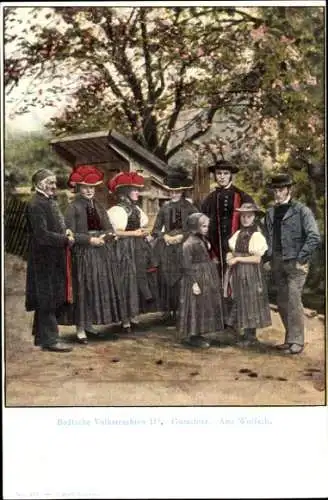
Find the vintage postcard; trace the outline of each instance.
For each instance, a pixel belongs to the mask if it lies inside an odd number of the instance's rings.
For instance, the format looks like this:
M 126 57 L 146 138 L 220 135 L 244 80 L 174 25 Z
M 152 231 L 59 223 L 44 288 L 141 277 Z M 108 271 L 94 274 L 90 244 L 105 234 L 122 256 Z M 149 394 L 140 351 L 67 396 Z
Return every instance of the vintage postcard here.
M 327 454 L 326 230 L 325 105 L 325 2 L 111 2 L 3 3 L 2 147 L 2 283 L 4 478 L 5 498 L 172 498 L 323 497 Z M 161 473 L 169 469 L 170 480 L 162 481 Z M 275 468 L 268 487 L 268 468 Z M 128 464 L 130 481 L 123 477 Z

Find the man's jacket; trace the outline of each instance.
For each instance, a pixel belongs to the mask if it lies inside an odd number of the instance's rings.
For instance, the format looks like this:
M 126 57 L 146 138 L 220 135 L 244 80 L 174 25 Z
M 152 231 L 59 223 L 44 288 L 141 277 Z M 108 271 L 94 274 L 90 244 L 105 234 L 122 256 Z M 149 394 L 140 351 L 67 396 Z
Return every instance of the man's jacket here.
M 292 200 L 288 209 L 281 222 L 281 236 L 282 256 L 283 260 L 295 259 L 302 264 L 307 263 L 310 259 L 313 253 L 320 244 L 321 240 L 320 234 L 317 223 L 311 210 L 306 206 L 300 202 Z M 270 207 L 266 213 L 264 221 L 264 229 L 268 247 L 266 258 L 272 259 L 273 247 L 274 207 Z

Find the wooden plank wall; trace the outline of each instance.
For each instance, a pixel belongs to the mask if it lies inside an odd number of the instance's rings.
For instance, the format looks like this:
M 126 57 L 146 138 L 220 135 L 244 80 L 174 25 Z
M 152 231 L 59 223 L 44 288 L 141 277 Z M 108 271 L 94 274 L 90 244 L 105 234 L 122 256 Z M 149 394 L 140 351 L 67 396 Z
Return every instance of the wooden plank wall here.
M 9 253 L 26 259 L 27 258 L 28 240 L 28 234 L 26 212 L 27 202 L 21 200 L 17 197 L 11 197 L 6 202 L 4 214 L 4 229 L 5 251 Z

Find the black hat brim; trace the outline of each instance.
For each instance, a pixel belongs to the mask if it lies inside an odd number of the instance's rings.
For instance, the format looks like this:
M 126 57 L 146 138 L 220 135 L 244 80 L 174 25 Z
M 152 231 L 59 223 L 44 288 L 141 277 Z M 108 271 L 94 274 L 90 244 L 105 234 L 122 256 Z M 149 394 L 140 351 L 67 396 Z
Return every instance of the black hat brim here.
M 193 183 L 192 182 L 190 183 L 187 182 L 182 185 L 171 183 L 165 183 L 164 186 L 167 189 L 172 191 L 176 190 L 176 191 L 180 190 L 181 191 L 194 188 L 193 187 Z
M 208 171 L 211 173 L 215 174 L 216 171 L 221 170 L 225 170 L 229 171 L 233 174 L 239 172 L 239 168 L 235 166 L 224 167 L 216 166 L 210 166 L 212 167 L 208 167 Z
M 270 189 L 271 189 L 287 187 L 291 187 L 295 183 L 291 181 L 289 182 L 273 183 L 269 183 L 265 186 Z

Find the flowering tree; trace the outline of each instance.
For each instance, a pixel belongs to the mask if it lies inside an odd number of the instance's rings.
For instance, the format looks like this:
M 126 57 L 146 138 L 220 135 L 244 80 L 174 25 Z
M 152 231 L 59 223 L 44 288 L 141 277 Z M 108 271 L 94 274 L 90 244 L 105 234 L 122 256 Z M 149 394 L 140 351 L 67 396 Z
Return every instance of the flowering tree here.
M 310 39 L 318 50 L 321 40 L 315 39 L 314 30 L 322 29 L 322 16 L 318 8 L 289 8 L 173 7 L 157 8 L 131 7 L 127 8 L 97 7 L 56 7 L 52 9 L 40 8 L 31 9 L 29 21 L 21 22 L 22 32 L 12 30 L 20 21 L 18 8 L 5 8 L 5 39 L 7 51 L 5 61 L 5 82 L 8 95 L 23 77 L 31 79 L 30 89 L 17 112 L 24 113 L 31 106 L 53 104 L 65 94 L 66 104 L 64 111 L 51 120 L 50 127 L 54 133 L 67 133 L 97 130 L 111 126 L 119 128 L 162 159 L 168 160 L 185 145 L 203 137 L 213 128 L 218 112 L 224 113 L 239 133 L 224 140 L 219 149 L 238 149 L 242 143 L 249 151 L 268 134 L 262 130 L 263 119 L 268 127 L 271 119 L 276 120 L 282 138 L 299 136 L 295 121 L 295 113 L 307 113 L 310 129 L 304 128 L 305 135 L 309 132 L 315 134 L 322 125 L 321 119 L 303 87 L 316 87 L 319 75 L 316 67 L 314 71 L 308 54 Z M 173 141 L 178 129 L 186 132 L 180 142 Z M 213 144 L 219 145 L 214 135 Z M 302 30 L 307 21 L 307 31 Z
M 268 168 L 286 166 L 294 168 L 304 195 L 316 209 L 316 198 L 322 195 L 324 155 L 324 99 L 323 95 L 324 41 L 323 9 L 315 7 L 260 7 L 256 8 L 216 7 L 115 8 L 109 7 L 57 7 L 31 9 L 29 18 L 23 21 L 18 8 L 5 8 L 5 83 L 8 100 L 23 78 L 29 79 L 29 88 L 16 112 L 24 113 L 32 106 L 54 105 L 65 97 L 65 108 L 48 123 L 52 133 L 61 134 L 76 133 L 114 127 L 127 134 L 163 160 L 168 161 L 183 151 L 190 150 L 193 163 L 198 165 L 220 155 L 234 156 L 236 162 L 249 165 L 255 153 L 259 153 L 253 168 L 243 169 L 241 183 L 252 186 L 254 192 L 259 192 L 266 174 L 265 165 L 269 156 Z M 209 181 L 198 171 L 195 175 L 205 184 Z M 228 122 L 224 129 L 218 122 Z M 199 190 L 199 198 L 206 187 Z

